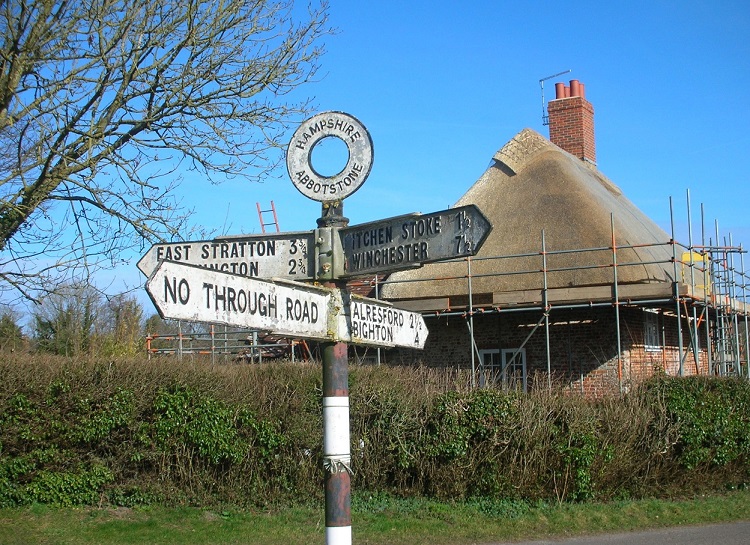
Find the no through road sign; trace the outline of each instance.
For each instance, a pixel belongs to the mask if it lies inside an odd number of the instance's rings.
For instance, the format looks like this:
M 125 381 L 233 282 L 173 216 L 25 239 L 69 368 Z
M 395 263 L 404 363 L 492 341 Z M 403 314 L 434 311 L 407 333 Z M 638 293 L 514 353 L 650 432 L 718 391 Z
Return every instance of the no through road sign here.
M 147 292 L 163 318 L 222 324 L 251 329 L 266 330 L 278 334 L 305 338 L 328 339 L 336 336 L 328 327 L 329 307 L 332 300 L 331 290 L 299 284 L 281 283 L 239 276 L 176 262 L 162 261 L 146 284 Z
M 386 302 L 350 295 L 344 290 L 288 282 L 270 281 L 244 277 L 182 263 L 162 261 L 147 282 L 146 289 L 154 304 L 163 318 L 220 324 L 269 331 L 277 335 L 324 340 L 351 342 L 364 345 L 423 349 L 428 332 L 421 315 L 394 307 Z

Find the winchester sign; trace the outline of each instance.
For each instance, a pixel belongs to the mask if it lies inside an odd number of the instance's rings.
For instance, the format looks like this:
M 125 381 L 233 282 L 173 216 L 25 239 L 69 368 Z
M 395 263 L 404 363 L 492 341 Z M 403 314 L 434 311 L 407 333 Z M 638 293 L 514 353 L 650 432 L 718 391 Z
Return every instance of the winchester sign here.
M 470 205 L 424 215 L 412 214 L 341 229 L 342 244 L 346 260 L 344 275 L 349 276 L 391 272 L 404 269 L 419 267 L 426 263 L 473 255 L 482 244 L 491 230 L 489 222 L 475 205 Z

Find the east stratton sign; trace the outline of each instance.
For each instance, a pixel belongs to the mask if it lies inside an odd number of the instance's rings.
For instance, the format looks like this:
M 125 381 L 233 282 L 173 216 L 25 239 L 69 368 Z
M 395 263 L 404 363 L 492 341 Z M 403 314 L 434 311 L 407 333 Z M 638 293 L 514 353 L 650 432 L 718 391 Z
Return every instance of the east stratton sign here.
M 314 237 L 311 231 L 304 232 L 262 235 L 240 235 L 211 240 L 154 244 L 137 264 L 138 269 L 147 277 L 151 275 L 161 260 L 177 262 L 249 277 L 272 278 L 285 278 L 293 280 L 307 280 L 313 278 Z

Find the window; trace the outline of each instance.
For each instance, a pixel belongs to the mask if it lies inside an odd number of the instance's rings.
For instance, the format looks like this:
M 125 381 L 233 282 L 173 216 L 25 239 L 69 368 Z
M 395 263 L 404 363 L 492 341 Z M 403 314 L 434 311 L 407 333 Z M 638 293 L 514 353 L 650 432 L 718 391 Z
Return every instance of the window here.
M 526 352 L 524 348 L 515 349 L 491 350 L 480 350 L 480 385 L 484 386 L 488 384 L 502 385 L 503 389 L 527 392 Z
M 479 366 L 479 383 L 481 387 L 491 384 L 497 383 L 501 377 L 501 373 L 500 350 L 480 350 L 479 352 L 481 360 Z
M 658 322 L 658 314 L 656 310 L 644 309 L 644 346 L 646 351 L 656 351 L 661 350 L 661 346 Z

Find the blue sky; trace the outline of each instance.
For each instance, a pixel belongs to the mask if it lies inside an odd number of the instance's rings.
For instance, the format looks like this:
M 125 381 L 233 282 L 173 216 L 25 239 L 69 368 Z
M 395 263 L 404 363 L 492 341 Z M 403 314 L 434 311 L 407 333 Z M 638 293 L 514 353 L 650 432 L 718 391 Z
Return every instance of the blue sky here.
M 750 4 L 746 0 L 617 2 L 596 1 L 450 2 L 412 2 L 331 0 L 330 19 L 339 32 L 328 39 L 319 80 L 301 91 L 315 97 L 316 111 L 337 110 L 353 114 L 368 128 L 374 142 L 375 158 L 371 174 L 359 190 L 345 201 L 345 215 L 355 224 L 415 211 L 432 212 L 452 206 L 485 170 L 495 152 L 526 126 L 549 136 L 543 123 L 540 79 L 571 68 L 571 73 L 545 82 L 545 99 L 554 98 L 554 82 L 578 79 L 586 85 L 586 97 L 594 105 L 598 166 L 636 205 L 669 232 L 669 196 L 674 197 L 678 239 L 687 242 L 685 200 L 689 188 L 693 207 L 693 236 L 700 237 L 700 204 L 704 205 L 709 235 L 714 233 L 714 219 L 718 219 L 722 237 L 731 232 L 735 243 L 750 244 L 750 191 L 748 149 L 750 145 Z M 196 208 L 195 222 L 221 234 L 261 233 L 255 202 L 266 208 L 274 201 L 282 231 L 313 229 L 321 205 L 297 192 L 283 168 L 261 185 L 234 179 L 217 186 L 189 178 L 181 185 L 184 205 Z M 137 255 L 126 270 L 117 270 L 117 281 L 143 282 L 136 269 Z

